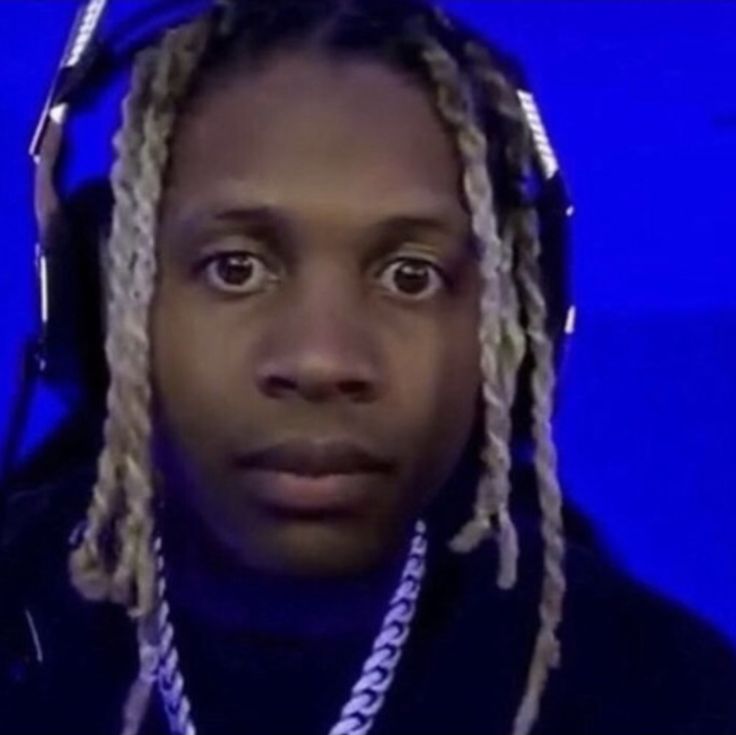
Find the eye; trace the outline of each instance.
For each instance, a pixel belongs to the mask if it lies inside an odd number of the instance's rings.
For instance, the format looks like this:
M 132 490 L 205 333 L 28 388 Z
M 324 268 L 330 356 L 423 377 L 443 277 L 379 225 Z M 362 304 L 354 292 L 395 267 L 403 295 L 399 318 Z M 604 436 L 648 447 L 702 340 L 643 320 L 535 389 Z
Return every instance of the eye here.
M 198 267 L 198 271 L 202 272 L 208 284 L 216 290 L 232 294 L 245 295 L 256 292 L 275 279 L 262 259 L 252 253 L 244 252 L 221 252 L 206 258 Z
M 440 290 L 447 287 L 447 277 L 442 269 L 435 264 L 423 259 L 406 257 L 392 261 L 383 271 L 398 289 L 401 295 L 408 296 L 414 300 L 419 300 L 432 297 Z

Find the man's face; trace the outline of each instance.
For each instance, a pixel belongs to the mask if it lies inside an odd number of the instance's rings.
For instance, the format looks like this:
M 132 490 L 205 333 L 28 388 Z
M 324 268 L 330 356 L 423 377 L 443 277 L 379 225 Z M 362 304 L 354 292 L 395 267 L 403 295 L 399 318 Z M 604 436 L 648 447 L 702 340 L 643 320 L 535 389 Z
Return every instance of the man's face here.
M 266 571 L 304 576 L 338 576 L 367 570 L 398 549 L 415 520 L 452 474 L 472 430 L 480 381 L 478 328 L 480 277 L 470 243 L 470 221 L 459 194 L 461 176 L 453 145 L 425 92 L 378 61 L 338 61 L 296 52 L 278 56 L 264 69 L 221 77 L 189 107 L 176 135 L 159 229 L 160 273 L 152 320 L 154 390 L 159 438 L 167 456 L 166 502 L 181 502 L 203 520 L 209 538 L 244 565 Z M 290 471 L 253 467 L 252 452 L 285 442 L 305 445 L 306 458 L 287 451 L 276 456 Z M 349 458 L 341 471 L 331 467 L 333 441 L 358 445 L 380 460 L 373 471 Z

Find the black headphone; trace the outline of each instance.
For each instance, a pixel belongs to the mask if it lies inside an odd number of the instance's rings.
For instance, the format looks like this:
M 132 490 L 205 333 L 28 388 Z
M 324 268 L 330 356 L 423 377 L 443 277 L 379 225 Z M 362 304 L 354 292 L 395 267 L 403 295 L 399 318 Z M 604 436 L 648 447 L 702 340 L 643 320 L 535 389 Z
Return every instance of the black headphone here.
M 103 348 L 99 247 L 113 203 L 111 190 L 104 175 L 84 182 L 60 198 L 59 183 L 73 159 L 64 136 L 65 125 L 91 106 L 128 66 L 135 52 L 160 34 L 161 28 L 192 17 L 194 8 L 201 10 L 205 0 L 190 1 L 154 0 L 143 11 L 131 17 L 103 42 L 100 34 L 109 0 L 87 0 L 78 10 L 71 33 L 29 150 L 36 166 L 35 206 L 40 236 L 35 250 L 40 320 L 39 333 L 29 342 L 24 357 L 23 373 L 3 457 L 2 477 L 10 474 L 25 424 L 34 384 L 39 379 L 53 387 L 72 407 L 102 405 L 107 376 Z M 557 363 L 561 361 L 567 336 L 573 332 L 575 311 L 572 302 L 569 275 L 569 221 L 573 212 L 558 161 L 520 65 L 502 54 L 506 75 L 515 86 L 533 137 L 537 178 L 534 201 L 539 217 L 542 246 L 542 267 L 549 310 L 548 330 L 555 340 Z M 208 0 L 212 8 L 224 7 L 222 0 Z

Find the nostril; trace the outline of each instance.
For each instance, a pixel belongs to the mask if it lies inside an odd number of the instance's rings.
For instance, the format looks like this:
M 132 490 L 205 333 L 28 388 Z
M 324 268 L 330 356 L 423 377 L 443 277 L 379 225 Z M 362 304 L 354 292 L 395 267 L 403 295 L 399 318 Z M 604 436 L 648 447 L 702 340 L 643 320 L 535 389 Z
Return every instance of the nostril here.
M 356 399 L 364 399 L 368 397 L 370 393 L 370 386 L 369 382 L 356 379 L 351 380 L 346 380 L 341 382 L 340 389 L 342 393 Z
M 270 396 L 277 396 L 282 394 L 287 391 L 296 389 L 295 383 L 287 378 L 276 375 L 270 375 L 265 382 L 265 392 Z
M 358 378 L 329 380 L 325 379 L 306 379 L 301 380 L 290 378 L 282 374 L 272 374 L 264 377 L 261 383 L 262 391 L 271 398 L 281 398 L 291 393 L 298 393 L 309 399 L 316 400 L 341 395 L 355 401 L 364 401 L 369 400 L 372 392 L 371 382 Z

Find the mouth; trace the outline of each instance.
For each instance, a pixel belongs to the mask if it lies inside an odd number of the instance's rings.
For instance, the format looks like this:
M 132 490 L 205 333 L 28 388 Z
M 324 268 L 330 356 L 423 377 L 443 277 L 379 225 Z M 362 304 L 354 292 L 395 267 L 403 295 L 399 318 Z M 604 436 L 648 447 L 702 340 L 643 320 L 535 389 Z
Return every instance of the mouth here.
M 253 497 L 267 510 L 277 515 L 317 519 L 339 515 L 353 515 L 375 495 L 377 482 L 385 479 L 384 475 L 373 473 L 334 474 L 315 477 L 286 472 L 263 470 L 252 470 L 245 473 L 245 480 Z
M 281 515 L 308 518 L 320 518 L 354 513 L 377 493 L 393 469 L 394 462 L 357 444 L 343 440 L 322 440 L 318 442 L 310 441 L 291 441 L 263 448 L 238 457 L 237 464 L 242 471 L 254 498 L 271 511 Z
M 246 469 L 258 469 L 296 474 L 311 477 L 318 477 L 326 475 L 363 473 L 368 472 L 389 472 L 394 462 L 357 443 L 342 439 L 323 439 L 318 441 L 310 440 L 291 440 L 257 449 L 237 457 L 237 464 Z

